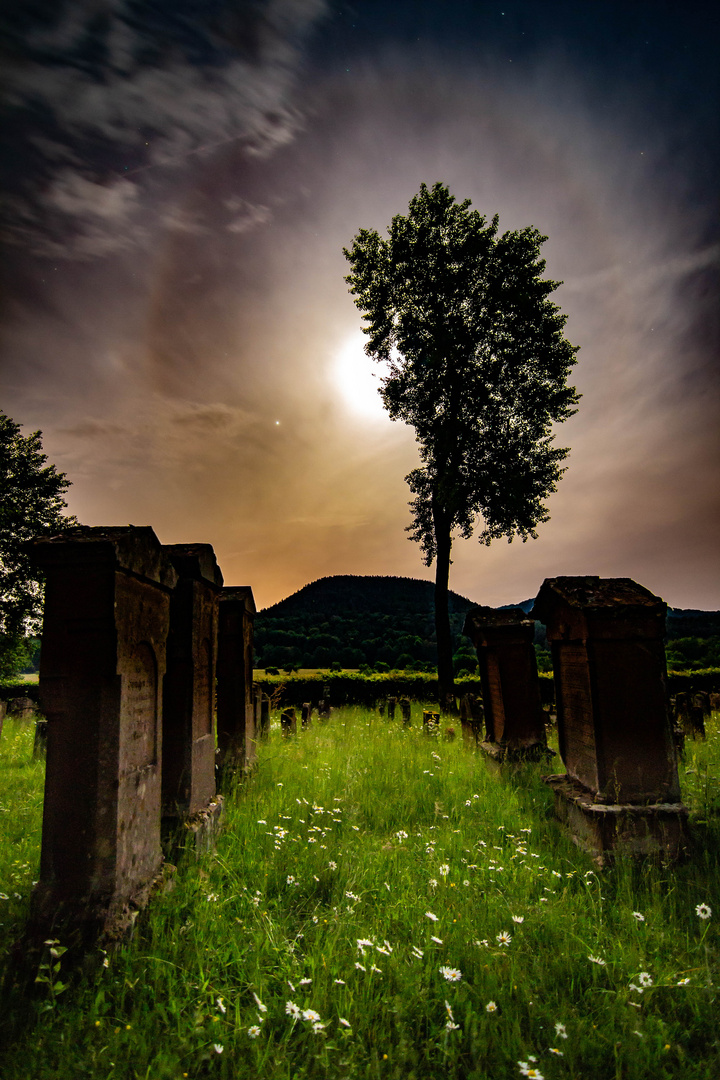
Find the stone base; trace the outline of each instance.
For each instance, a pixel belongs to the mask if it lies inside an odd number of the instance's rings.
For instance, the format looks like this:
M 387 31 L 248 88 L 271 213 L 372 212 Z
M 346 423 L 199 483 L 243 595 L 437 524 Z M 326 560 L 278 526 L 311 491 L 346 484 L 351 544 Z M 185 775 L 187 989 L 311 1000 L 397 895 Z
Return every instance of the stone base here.
M 208 805 L 185 822 L 184 827 L 188 835 L 185 847 L 189 852 L 194 850 L 195 856 L 198 859 L 203 855 L 214 850 L 217 836 L 221 830 L 224 813 L 224 799 L 222 795 L 216 795 Z
M 136 920 L 156 893 L 168 891 L 174 887 L 175 866 L 164 861 L 152 878 L 137 887 L 131 896 L 122 899 L 109 897 L 80 897 L 59 902 L 50 890 L 41 882 L 34 889 L 31 898 L 30 918 L 27 925 L 25 939 L 30 947 L 36 947 L 41 939 L 51 935 L 62 937 L 63 944 L 70 943 L 85 948 L 100 945 L 110 948 L 120 944 L 132 937 Z
M 603 804 L 594 802 L 592 793 L 564 774 L 547 776 L 542 779 L 554 790 L 556 815 L 569 830 L 576 845 L 594 855 L 596 863 L 600 866 L 607 865 L 616 854 L 677 860 L 685 852 L 688 836 L 688 808 L 680 803 L 661 803 L 645 805 L 621 804 Z
M 491 759 L 499 764 L 507 763 L 548 762 L 555 756 L 555 752 L 542 743 L 537 743 L 526 746 L 514 746 L 485 741 L 480 743 L 482 751 Z

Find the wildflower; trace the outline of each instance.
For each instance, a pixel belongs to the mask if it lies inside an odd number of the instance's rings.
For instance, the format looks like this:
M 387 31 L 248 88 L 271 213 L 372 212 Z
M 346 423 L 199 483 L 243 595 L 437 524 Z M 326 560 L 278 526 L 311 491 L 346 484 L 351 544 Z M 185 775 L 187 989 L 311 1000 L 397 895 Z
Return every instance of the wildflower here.
M 364 972 L 366 972 L 366 969 L 361 963 L 357 962 L 355 964 L 355 968 Z
M 429 911 L 425 911 L 425 916 L 434 922 L 438 922 L 438 917 L 433 913 Z
M 263 819 L 258 819 L 257 823 L 260 824 L 266 825 L 267 823 L 267 821 Z
M 318 1033 L 322 1031 L 327 1026 L 319 1021 L 315 1021 L 312 1025 L 312 1029 L 314 1033 Z
M 109 968 L 110 962 L 108 957 L 106 956 L 103 961 L 103 967 L 105 968 Z
M 443 944 L 443 940 L 435 936 L 431 936 L 431 940 L 436 943 L 440 945 L 442 945 Z
M 430 879 L 429 882 L 430 887 L 434 889 L 435 888 L 437 888 L 438 884 L 437 880 L 435 879 Z
M 213 1043 L 213 1047 L 215 1051 L 218 1055 L 222 1054 L 224 1049 L 223 1045 L 218 1043 Z
M 218 898 L 216 893 L 211 893 L 206 896 L 207 901 L 213 902 L 217 900 L 217 898 Z
M 320 1021 L 320 1015 L 315 1010 L 311 1009 L 307 1009 L 302 1011 L 302 1017 L 304 1020 L 308 1020 L 315 1023 Z
M 346 1019 L 341 1017 L 339 1017 L 339 1023 L 343 1026 L 349 1028 L 352 1026 L 350 1022 Z
M 549 1052 L 554 1054 L 558 1056 L 563 1056 L 563 1052 L 556 1048 L 550 1047 Z
M 565 1039 L 569 1038 L 568 1037 L 565 1024 L 560 1022 L 555 1022 L 555 1032 L 558 1037 Z
M 464 881 L 463 879 L 463 885 L 464 887 L 468 887 L 470 884 L 469 880 L 465 879 Z
M 676 985 L 681 986 L 688 985 L 690 982 L 690 978 L 686 977 L 678 981 Z
M 345 897 L 354 901 L 359 901 L 360 898 L 355 894 L 350 891 L 346 891 L 345 896 L 347 896 Z
M 302 986 L 310 985 L 313 979 L 306 977 L 299 981 L 299 985 Z
M 264 1013 L 267 1012 L 267 1007 L 262 1003 L 257 994 L 253 992 L 253 996 L 257 1006 L 260 1011 Z M 224 1008 L 222 1011 L 225 1012 Z
M 645 919 L 644 915 L 639 912 L 634 911 L 632 914 L 636 921 L 640 922 L 644 922 L 646 920 Z
M 328 864 L 329 869 L 333 870 L 337 869 L 337 863 L 331 860 Z
M 520 924 L 524 922 L 524 917 L 522 916 L 516 916 L 512 915 L 512 921 L 518 924 Z
M 701 903 L 696 906 L 696 913 L 700 919 L 706 920 L 710 918 L 712 913 L 711 908 L 706 903 Z
M 344 980 L 340 979 L 336 979 L 335 978 L 334 983 L 338 985 L 346 985 Z
M 260 1027 L 257 1025 L 253 1025 L 248 1028 L 247 1035 L 252 1039 L 256 1038 L 260 1035 L 261 1031 Z
M 364 948 L 367 947 L 372 948 L 374 944 L 371 940 L 367 939 L 356 939 L 358 949 L 362 952 L 364 952 Z
M 511 935 L 506 931 L 502 931 L 496 935 L 496 940 L 500 946 L 509 946 L 512 940 Z
M 445 1026 L 448 1031 L 456 1030 L 460 1030 L 460 1025 L 456 1023 L 450 1019 L 448 1019 Z
M 419 959 L 424 956 L 424 952 L 420 949 L 413 945 L 412 950 L 411 950 L 415 957 Z
M 465 801 L 465 805 L 467 806 L 470 806 L 471 804 L 471 799 L 470 801 L 469 799 Z
M 218 997 L 216 1000 L 217 1007 L 221 1013 L 226 1014 L 226 1007 L 224 1001 L 222 997 Z
M 629 989 L 638 993 L 641 994 L 644 992 L 643 988 L 633 983 L 629 983 Z
M 403 830 L 400 830 L 395 833 L 396 838 L 400 841 L 408 838 L 408 834 Z
M 452 1008 L 450 1004 L 446 999 L 444 1003 L 447 1012 L 450 1019 L 454 1019 L 453 1013 L 452 1012 Z
M 600 966 L 606 966 L 606 961 L 599 957 L 588 955 L 588 960 Z
M 439 971 L 447 981 L 453 982 L 457 982 L 461 980 L 462 974 L 460 970 L 446 966 L 440 966 Z
M 371 973 L 374 972 L 378 972 L 376 973 L 382 974 L 382 970 L 375 965 L 373 963 L 370 968 Z
M 448 876 L 449 872 L 450 872 L 450 868 L 448 864 L 443 864 L 438 868 L 440 874 L 444 877 Z
M 485 1008 L 487 1012 L 492 1013 L 497 1011 L 498 1009 L 496 1002 L 491 1000 L 486 1004 Z
M 293 884 L 295 881 L 295 877 L 292 875 L 288 875 L 286 879 L 287 884 Z
M 301 1015 L 301 1010 L 295 1003 L 291 1001 L 287 1001 L 285 1009 L 286 1014 L 290 1015 L 295 1019 L 299 1019 Z

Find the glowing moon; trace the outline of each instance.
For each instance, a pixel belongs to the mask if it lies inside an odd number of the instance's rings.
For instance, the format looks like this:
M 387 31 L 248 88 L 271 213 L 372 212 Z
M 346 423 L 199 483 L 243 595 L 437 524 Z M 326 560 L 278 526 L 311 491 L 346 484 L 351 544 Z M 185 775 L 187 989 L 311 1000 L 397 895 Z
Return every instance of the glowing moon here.
M 367 357 L 362 349 L 367 338 L 358 330 L 345 340 L 336 355 L 332 373 L 334 382 L 341 394 L 347 407 L 352 411 L 368 420 L 380 420 L 387 417 L 379 392 L 381 377 L 384 373 L 384 364 L 378 364 Z

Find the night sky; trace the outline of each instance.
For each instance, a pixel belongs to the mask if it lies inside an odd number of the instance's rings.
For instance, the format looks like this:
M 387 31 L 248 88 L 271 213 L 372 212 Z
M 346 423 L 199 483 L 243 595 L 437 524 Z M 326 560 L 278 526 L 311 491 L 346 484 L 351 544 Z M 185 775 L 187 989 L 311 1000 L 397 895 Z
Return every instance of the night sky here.
M 552 297 L 568 316 L 566 335 L 580 349 L 572 380 L 583 396 L 576 416 L 558 429 L 558 444 L 571 447 L 566 474 L 548 504 L 551 519 L 529 543 L 455 541 L 450 587 L 482 604 L 514 603 L 535 595 L 547 575 L 588 573 L 633 577 L 676 607 L 720 608 L 720 417 L 718 328 L 720 32 L 717 4 L 688 2 L 358 0 L 356 4 L 319 0 L 74 0 L 2 0 L 0 408 L 29 431 L 41 428 L 49 458 L 70 477 L 69 508 L 87 525 L 151 524 L 163 543 L 210 542 L 229 584 L 251 586 L 262 608 L 322 576 L 339 573 L 432 576 L 406 532 L 409 493 L 403 478 L 418 462 L 413 430 L 387 420 L 377 394 L 377 368 L 362 354 L 361 318 L 343 280 L 349 268 L 341 252 L 361 226 L 384 230 L 421 186 L 439 180 L 489 218 L 498 212 L 501 231 L 534 225 L 546 235 L 547 274 L 565 282 Z

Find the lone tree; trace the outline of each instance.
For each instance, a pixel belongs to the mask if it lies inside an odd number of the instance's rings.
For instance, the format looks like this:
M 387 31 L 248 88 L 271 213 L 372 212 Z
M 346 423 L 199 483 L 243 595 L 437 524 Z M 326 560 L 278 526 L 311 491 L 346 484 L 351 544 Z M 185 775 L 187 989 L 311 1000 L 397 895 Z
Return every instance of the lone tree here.
M 42 451 L 41 432 L 37 431 L 24 438 L 20 432 L 20 426 L 0 411 L 0 680 L 9 677 L 22 667 L 29 655 L 28 637 L 40 632 L 43 601 L 43 583 L 24 546 L 34 536 L 59 530 L 76 521 L 63 515 L 66 505 L 63 495 L 70 485 L 64 474 L 56 471 L 55 465 L 46 465 L 47 457 Z
M 542 502 L 556 487 L 568 449 L 554 447 L 551 425 L 570 418 L 580 395 L 566 381 L 577 351 L 562 335 L 566 318 L 547 297 L 562 283 L 545 279 L 540 247 L 546 239 L 532 226 L 498 236 L 498 216 L 489 223 L 465 201 L 458 204 L 445 185 L 437 182 L 430 191 L 424 183 L 409 204 L 409 214 L 394 216 L 387 241 L 374 230 L 361 229 L 345 254 L 353 269 L 345 279 L 367 321 L 365 353 L 388 367 L 379 389 L 389 416 L 414 426 L 422 464 L 405 478 L 412 492 L 410 536 L 421 545 L 426 566 L 436 561 L 435 610 L 440 698 L 444 704 L 455 699 L 447 592 L 453 533 L 469 538 L 481 517 L 480 542 L 517 535 L 525 542 L 549 516 Z

